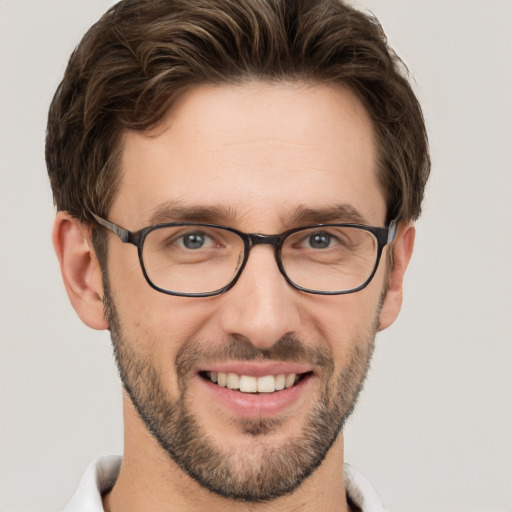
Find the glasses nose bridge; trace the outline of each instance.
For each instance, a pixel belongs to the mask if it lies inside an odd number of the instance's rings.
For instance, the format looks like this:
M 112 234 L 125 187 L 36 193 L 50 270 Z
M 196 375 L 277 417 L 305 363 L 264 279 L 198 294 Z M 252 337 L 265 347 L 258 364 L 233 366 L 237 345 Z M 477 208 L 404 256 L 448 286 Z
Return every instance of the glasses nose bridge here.
M 274 248 L 274 252 L 277 254 L 283 240 L 283 235 L 263 235 L 259 233 L 248 233 L 247 236 L 248 243 L 247 252 L 249 253 L 252 248 L 256 245 L 270 245 Z M 246 255 L 249 256 L 249 254 Z
M 254 246 L 259 245 L 271 245 L 274 250 L 274 255 L 279 268 L 281 271 L 281 266 L 279 254 L 279 251 L 283 241 L 284 237 L 283 235 L 267 235 L 256 233 L 247 233 L 246 236 L 247 243 L 246 250 L 246 260 L 248 260 L 251 250 Z
M 283 235 L 265 235 L 257 233 L 251 233 L 247 235 L 250 242 L 248 247 L 252 248 L 255 245 L 273 245 L 274 249 L 279 247 L 282 241 Z

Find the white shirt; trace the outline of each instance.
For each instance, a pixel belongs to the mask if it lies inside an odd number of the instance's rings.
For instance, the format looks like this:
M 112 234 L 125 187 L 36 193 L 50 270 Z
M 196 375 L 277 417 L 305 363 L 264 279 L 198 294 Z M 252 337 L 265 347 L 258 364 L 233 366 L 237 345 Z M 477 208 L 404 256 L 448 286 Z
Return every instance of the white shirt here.
M 104 512 L 102 504 L 102 495 L 112 489 L 119 474 L 122 460 L 122 456 L 106 456 L 95 460 L 89 466 L 83 476 L 79 486 L 72 499 L 63 512 Z M 344 470 L 346 491 L 350 501 L 364 512 L 385 512 L 381 502 L 373 487 L 360 473 L 349 465 L 345 463 Z

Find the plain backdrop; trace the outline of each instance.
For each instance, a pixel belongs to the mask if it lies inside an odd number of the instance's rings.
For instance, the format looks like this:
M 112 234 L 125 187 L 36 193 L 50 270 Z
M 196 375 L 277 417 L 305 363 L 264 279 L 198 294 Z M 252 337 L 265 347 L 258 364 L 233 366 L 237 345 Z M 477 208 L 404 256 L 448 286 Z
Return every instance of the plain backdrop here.
M 398 512 L 512 512 L 512 96 L 512 2 L 502 0 L 363 0 L 356 4 L 372 10 L 382 22 L 392 44 L 410 68 L 430 132 L 433 168 L 423 215 L 417 225 L 416 249 L 406 281 L 404 310 L 396 324 L 379 336 L 371 373 L 360 403 L 346 428 L 346 460 L 362 471 L 376 487 L 389 511 Z M 122 451 L 121 393 L 107 333 L 86 329 L 68 303 L 50 241 L 53 207 L 44 161 L 44 139 L 47 108 L 71 52 L 84 32 L 113 2 L 104 0 L 0 0 L 0 510 L 7 512 L 62 510 L 74 491 L 87 464 L 97 456 Z

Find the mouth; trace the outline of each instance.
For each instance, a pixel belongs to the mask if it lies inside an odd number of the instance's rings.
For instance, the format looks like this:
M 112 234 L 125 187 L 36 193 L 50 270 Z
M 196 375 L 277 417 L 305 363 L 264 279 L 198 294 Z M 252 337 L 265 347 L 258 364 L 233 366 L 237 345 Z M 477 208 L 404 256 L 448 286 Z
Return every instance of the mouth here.
M 312 374 L 312 371 L 301 373 L 287 373 L 262 375 L 258 377 L 250 375 L 239 374 L 231 372 L 202 371 L 198 373 L 202 378 L 218 386 L 248 394 L 270 394 L 297 386 L 303 380 Z
M 232 361 L 215 363 L 208 367 L 198 368 L 196 375 L 200 383 L 202 383 L 200 394 L 207 409 L 211 406 L 217 415 L 228 411 L 233 417 L 250 419 L 275 417 L 301 414 L 301 407 L 314 391 L 315 373 L 314 368 L 309 364 L 294 363 L 281 361 Z

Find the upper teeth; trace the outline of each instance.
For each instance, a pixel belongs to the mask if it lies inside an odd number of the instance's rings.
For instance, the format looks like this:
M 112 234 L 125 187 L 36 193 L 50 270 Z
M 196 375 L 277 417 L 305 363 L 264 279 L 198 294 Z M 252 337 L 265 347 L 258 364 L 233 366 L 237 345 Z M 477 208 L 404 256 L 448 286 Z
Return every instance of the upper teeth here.
M 290 374 L 268 375 L 257 378 L 257 377 L 245 375 L 239 375 L 234 373 L 212 372 L 207 372 L 207 375 L 211 381 L 221 386 L 247 393 L 253 393 L 257 392 L 264 393 L 269 393 L 292 387 L 297 380 L 297 374 Z

